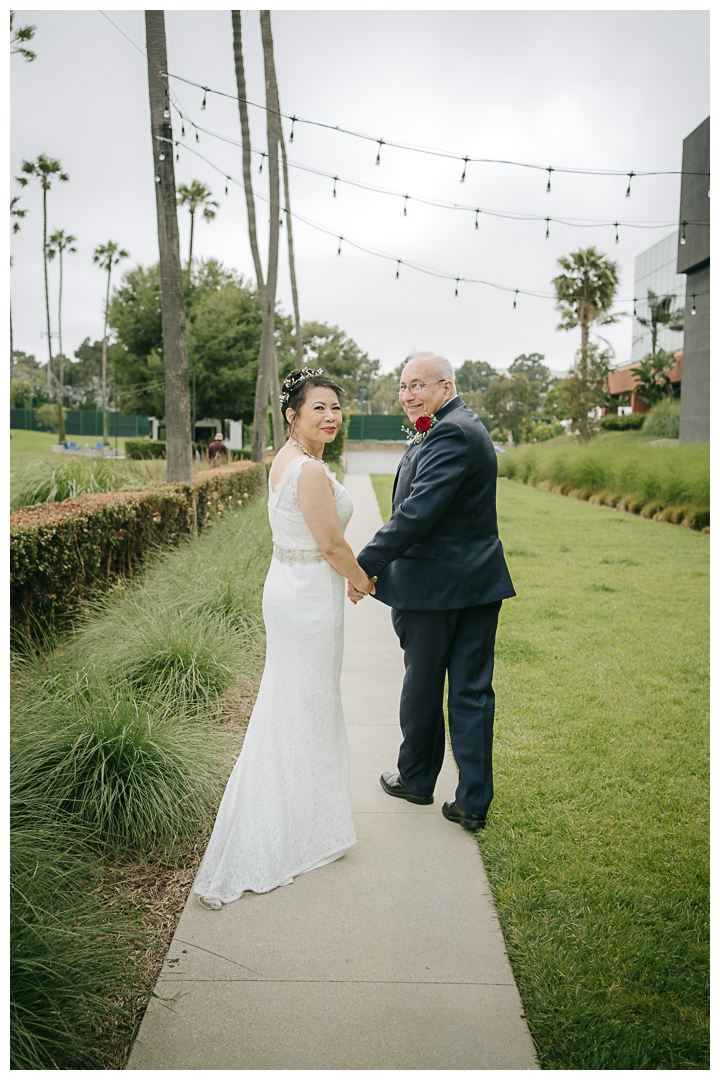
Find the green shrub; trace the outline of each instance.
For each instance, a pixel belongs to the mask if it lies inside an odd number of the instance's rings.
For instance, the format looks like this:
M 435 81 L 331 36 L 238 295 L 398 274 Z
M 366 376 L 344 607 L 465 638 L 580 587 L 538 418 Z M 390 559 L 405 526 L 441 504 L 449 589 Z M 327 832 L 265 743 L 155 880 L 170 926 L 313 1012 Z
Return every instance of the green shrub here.
M 344 417 L 344 421 L 336 435 L 332 443 L 327 444 L 322 455 L 326 461 L 331 461 L 338 462 L 342 461 L 345 447 L 349 418 Z
M 680 422 L 680 401 L 666 399 L 655 405 L 645 416 L 642 428 L 643 434 L 659 438 L 678 438 Z
M 85 598 L 112 585 L 119 578 L 132 575 L 149 554 L 193 531 L 196 520 L 199 532 L 213 519 L 260 489 L 260 467 L 240 463 L 199 474 L 193 484 L 147 486 L 143 491 L 88 495 L 58 503 L 42 504 L 11 514 L 11 623 L 15 631 L 31 632 L 31 618 L 39 628 L 64 622 Z
M 25 807 L 41 807 L 44 821 L 70 819 L 89 829 L 110 848 L 122 847 L 144 852 L 160 848 L 171 849 L 179 839 L 191 837 L 212 821 L 212 814 L 222 788 L 224 772 L 220 764 L 221 734 L 203 725 L 179 703 L 155 693 L 137 694 L 127 685 L 113 685 L 115 679 L 105 680 L 93 669 L 78 671 L 74 665 L 57 662 L 54 674 L 28 692 L 16 707 L 11 748 L 11 779 L 14 798 Z
M 599 421 L 600 428 L 605 431 L 624 431 L 637 430 L 643 427 L 646 414 L 634 413 L 624 415 L 611 414 L 601 417 Z
M 43 821 L 36 806 L 30 816 L 25 807 L 25 821 L 12 821 L 10 833 L 10 1066 L 11 1070 L 88 1069 L 107 1067 L 107 1028 L 122 1015 L 117 1000 L 123 993 L 137 995 L 128 967 L 128 958 L 140 943 L 141 929 L 133 927 L 130 937 L 126 920 L 104 904 L 95 891 L 99 875 L 97 861 L 94 865 L 83 847 L 88 835 L 63 823 Z
M 125 457 L 137 460 L 141 459 L 160 458 L 165 459 L 166 455 L 166 441 L 161 440 L 137 439 L 137 440 L 125 439 Z
M 38 425 L 59 434 L 59 423 L 58 408 L 55 403 L 45 403 L 36 407 L 34 411 L 34 418 Z M 63 408 L 63 419 L 67 419 L 67 410 Z

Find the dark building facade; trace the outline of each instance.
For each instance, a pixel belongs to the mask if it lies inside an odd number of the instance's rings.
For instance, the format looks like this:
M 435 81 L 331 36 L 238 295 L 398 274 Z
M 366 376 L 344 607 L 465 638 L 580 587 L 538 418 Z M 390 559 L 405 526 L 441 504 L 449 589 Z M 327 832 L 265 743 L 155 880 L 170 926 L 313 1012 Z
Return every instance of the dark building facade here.
M 684 442 L 707 442 L 710 437 L 710 238 L 709 217 L 710 121 L 709 117 L 683 140 L 682 175 L 677 268 L 678 273 L 686 275 L 686 295 L 682 378 L 680 440 Z

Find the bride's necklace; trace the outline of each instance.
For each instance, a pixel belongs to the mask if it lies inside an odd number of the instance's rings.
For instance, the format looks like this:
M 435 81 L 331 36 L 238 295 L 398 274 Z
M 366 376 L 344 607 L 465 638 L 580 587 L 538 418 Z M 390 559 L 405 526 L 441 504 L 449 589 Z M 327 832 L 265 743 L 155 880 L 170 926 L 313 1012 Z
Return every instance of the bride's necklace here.
M 301 449 L 304 454 L 308 457 L 314 460 L 319 461 L 323 464 L 322 458 L 319 458 L 314 455 L 310 454 L 308 450 L 298 442 L 290 437 L 289 441 L 294 445 Z

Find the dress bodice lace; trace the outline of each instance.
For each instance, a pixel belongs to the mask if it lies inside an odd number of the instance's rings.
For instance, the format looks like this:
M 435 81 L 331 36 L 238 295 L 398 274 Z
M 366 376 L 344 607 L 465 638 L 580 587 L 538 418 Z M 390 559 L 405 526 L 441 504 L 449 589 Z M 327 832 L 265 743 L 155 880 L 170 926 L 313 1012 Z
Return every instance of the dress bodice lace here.
M 279 478 L 277 489 L 273 490 L 272 481 L 268 485 L 268 512 L 274 543 L 277 547 L 285 549 L 317 550 L 317 546 L 300 508 L 298 492 L 299 477 L 303 465 L 310 459 L 303 456 L 293 459 Z M 341 528 L 344 531 L 352 515 L 353 507 L 351 498 L 323 461 L 324 467 L 333 484 L 335 504 Z

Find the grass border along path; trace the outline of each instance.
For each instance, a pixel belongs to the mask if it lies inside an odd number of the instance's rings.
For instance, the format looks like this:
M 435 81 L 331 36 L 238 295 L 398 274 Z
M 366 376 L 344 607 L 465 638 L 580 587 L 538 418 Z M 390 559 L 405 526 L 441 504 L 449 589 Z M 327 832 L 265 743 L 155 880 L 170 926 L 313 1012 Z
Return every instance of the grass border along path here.
M 709 1069 L 708 972 L 708 658 L 709 536 L 519 485 L 498 482 L 499 529 L 518 596 L 503 605 L 496 648 L 495 796 L 485 831 L 477 835 L 506 942 L 543 1069 Z M 392 477 L 373 476 L 383 518 L 388 519 Z

